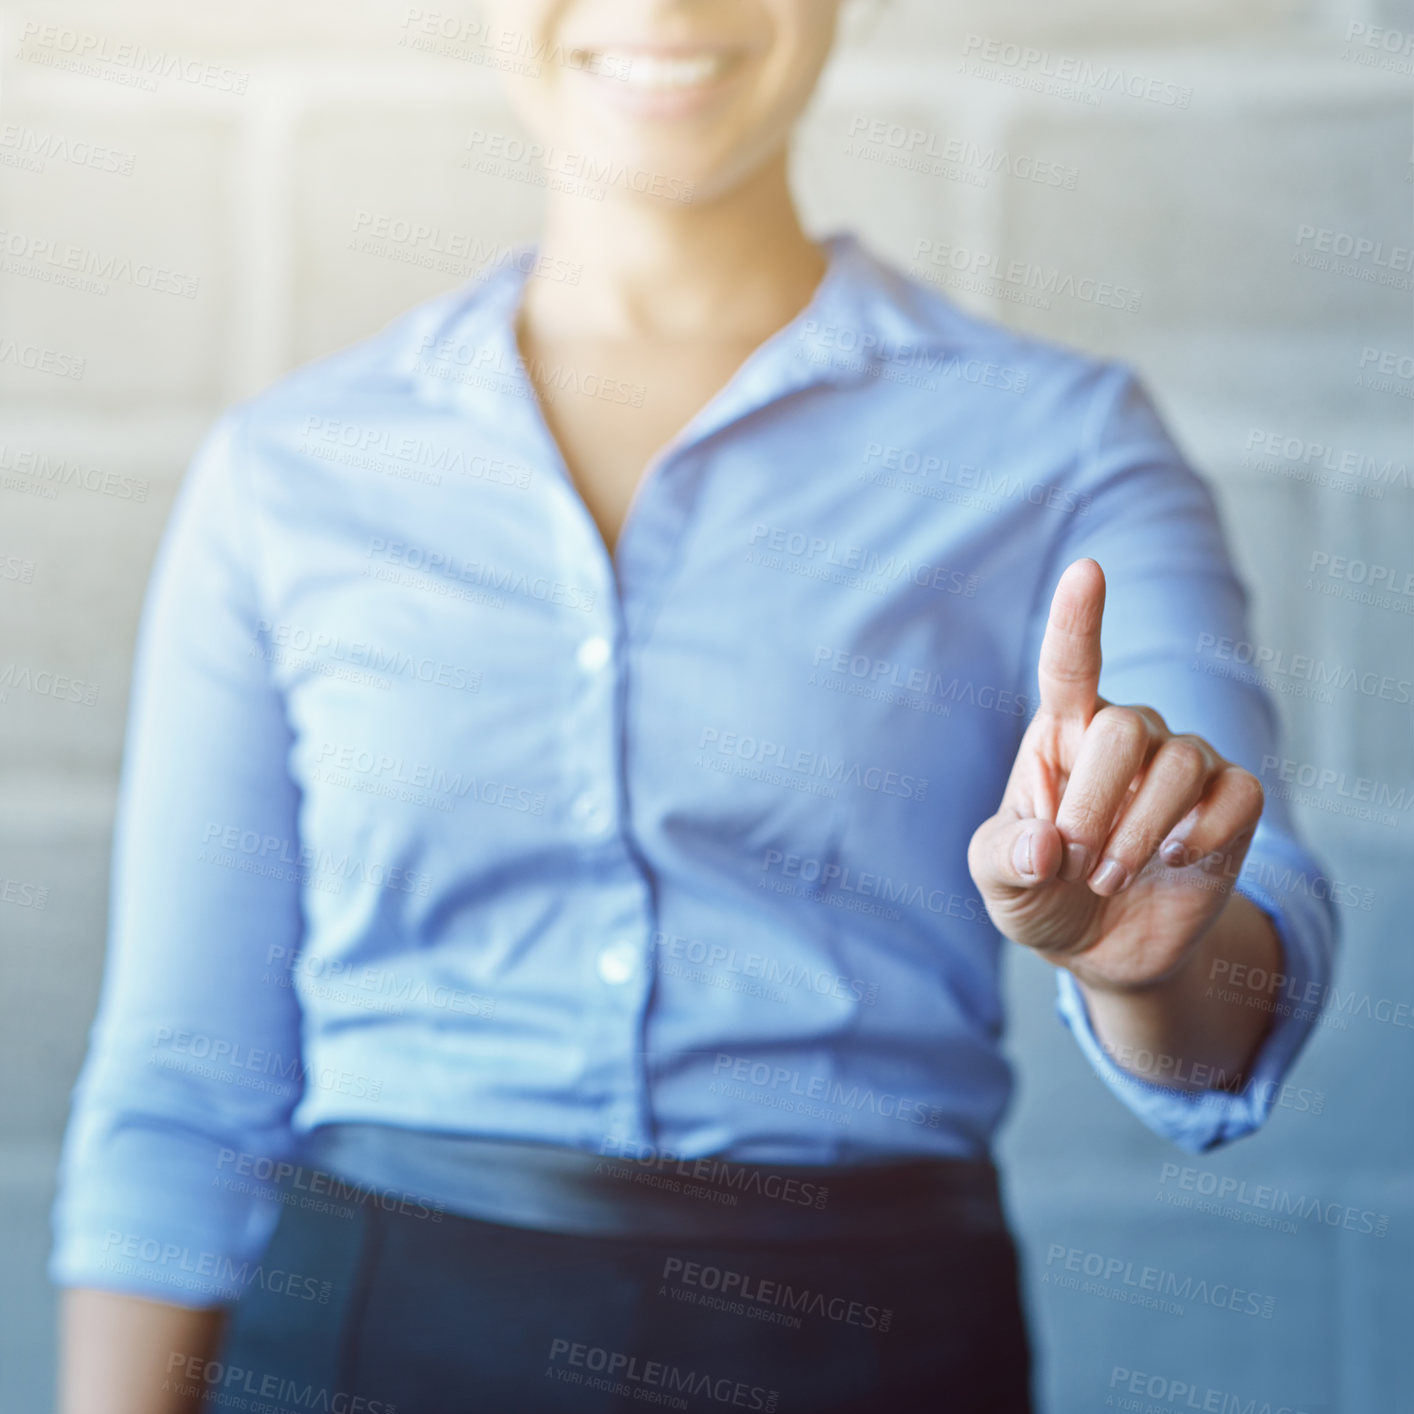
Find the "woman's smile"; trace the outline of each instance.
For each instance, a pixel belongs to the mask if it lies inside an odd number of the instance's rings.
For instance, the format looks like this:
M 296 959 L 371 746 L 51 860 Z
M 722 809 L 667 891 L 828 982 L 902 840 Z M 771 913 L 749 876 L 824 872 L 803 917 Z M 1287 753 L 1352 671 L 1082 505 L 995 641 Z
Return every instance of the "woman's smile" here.
M 697 112 L 719 99 L 743 72 L 750 53 L 742 46 L 657 46 L 617 45 L 598 48 L 578 48 L 571 51 L 571 69 L 595 85 L 600 96 L 615 106 L 640 116 L 667 117 L 686 116 Z
M 508 75 L 508 90 L 522 124 L 546 145 L 587 155 L 598 171 L 631 170 L 665 175 L 675 191 L 690 189 L 696 211 L 712 209 L 725 194 L 742 195 L 753 178 L 782 190 L 784 181 L 760 176 L 767 169 L 783 166 L 791 134 L 831 53 L 841 0 L 631 0 L 493 0 L 497 23 L 507 31 L 529 36 L 537 47 L 564 58 Z M 683 203 L 656 190 L 613 193 L 613 204 L 675 210 Z M 777 209 L 757 213 L 748 224 L 757 228 L 788 217 Z M 582 202 L 576 204 L 576 224 L 585 218 Z

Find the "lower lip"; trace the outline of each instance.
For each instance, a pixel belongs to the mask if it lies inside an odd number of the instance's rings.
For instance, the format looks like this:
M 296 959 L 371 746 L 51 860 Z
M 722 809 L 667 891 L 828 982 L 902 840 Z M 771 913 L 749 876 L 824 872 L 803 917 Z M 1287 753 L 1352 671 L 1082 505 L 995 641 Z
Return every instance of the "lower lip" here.
M 611 73 L 597 73 L 583 67 L 576 70 L 583 78 L 596 85 L 599 94 L 620 110 L 638 116 L 664 118 L 684 117 L 697 114 L 713 105 L 736 83 L 745 67 L 745 56 L 738 56 L 719 74 L 707 80 L 677 88 L 650 89 L 637 86 Z

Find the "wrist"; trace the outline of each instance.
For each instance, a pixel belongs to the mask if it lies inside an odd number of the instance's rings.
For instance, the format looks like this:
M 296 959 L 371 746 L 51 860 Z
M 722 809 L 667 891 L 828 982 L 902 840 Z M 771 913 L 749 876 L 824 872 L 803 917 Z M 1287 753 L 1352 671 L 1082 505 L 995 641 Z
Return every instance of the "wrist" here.
M 1271 1024 L 1270 1008 L 1259 1005 L 1261 997 L 1244 995 L 1240 1005 L 1223 996 L 1219 979 L 1232 964 L 1241 963 L 1273 977 L 1279 974 L 1282 948 L 1275 928 L 1267 914 L 1244 896 L 1233 893 L 1211 926 L 1197 937 L 1174 968 L 1144 984 L 1128 981 L 1120 985 L 1102 977 L 1091 981 L 1081 974 L 1084 967 L 1068 967 L 1078 984 L 1097 1040 L 1119 1065 L 1142 1079 L 1179 1088 L 1241 1089 Z M 1200 1064 L 1208 1080 L 1205 1085 L 1178 1077 L 1196 1075 Z
M 1145 975 L 1135 975 L 1132 970 L 1119 971 L 1093 966 L 1088 960 L 1088 953 L 1083 952 L 1068 958 L 1057 958 L 1057 964 L 1070 972 L 1086 997 L 1110 997 L 1141 1003 L 1146 999 L 1158 1003 L 1171 996 L 1185 994 L 1190 990 L 1195 980 L 1205 977 L 1219 949 L 1216 944 L 1220 931 L 1215 925 L 1222 919 L 1221 913 L 1199 932 L 1163 967 Z

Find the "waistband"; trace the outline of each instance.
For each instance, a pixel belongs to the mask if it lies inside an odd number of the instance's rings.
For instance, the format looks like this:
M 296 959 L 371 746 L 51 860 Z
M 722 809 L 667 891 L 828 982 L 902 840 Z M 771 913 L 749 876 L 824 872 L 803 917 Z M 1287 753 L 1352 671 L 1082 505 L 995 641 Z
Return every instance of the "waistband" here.
M 743 1163 L 718 1157 L 638 1159 L 553 1146 L 411 1130 L 376 1124 L 340 1124 L 318 1127 L 308 1137 L 302 1158 L 377 1200 L 382 1208 L 432 1208 L 488 1222 L 586 1236 L 639 1238 L 809 1242 L 916 1237 L 928 1232 L 957 1236 L 992 1234 L 1005 1227 L 997 1171 L 991 1160 L 907 1156 L 849 1165 L 786 1165 Z

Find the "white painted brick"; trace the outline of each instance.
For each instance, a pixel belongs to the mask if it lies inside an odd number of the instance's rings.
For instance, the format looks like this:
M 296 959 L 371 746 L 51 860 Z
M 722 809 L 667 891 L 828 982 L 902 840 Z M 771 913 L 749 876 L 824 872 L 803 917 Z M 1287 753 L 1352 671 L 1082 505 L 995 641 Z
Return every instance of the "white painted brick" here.
M 0 1407 L 16 1410 L 46 1410 L 53 1407 L 54 1362 L 48 1357 L 54 1346 L 58 1292 L 48 1284 L 45 1273 L 49 1234 L 48 1219 L 59 1155 L 56 1141 L 13 1142 L 0 1149 L 0 1209 L 7 1217 L 0 1231 L 0 1266 L 9 1278 L 0 1317 Z
M 519 130 L 505 109 L 466 107 L 378 107 L 340 103 L 311 112 L 299 126 L 294 204 L 296 231 L 291 358 L 296 362 L 315 357 L 373 332 L 415 303 L 468 281 L 487 258 L 534 235 L 542 200 L 534 164 L 507 161 L 504 175 L 483 175 L 465 164 L 473 154 L 467 143 L 473 131 L 519 134 Z M 422 226 L 435 235 L 411 237 L 405 228 Z M 391 236 L 378 237 L 379 222 L 387 222 Z
M 49 672 L 81 681 L 92 702 L 67 700 L 22 686 L 0 687 L 0 771 L 43 763 L 47 768 L 82 772 L 117 771 L 138 614 L 150 567 L 184 457 L 173 457 L 169 448 L 145 448 L 138 436 L 117 434 L 105 448 L 54 425 L 9 428 L 0 446 L 0 556 L 14 556 L 30 569 L 27 584 L 0 579 L 0 673 L 15 664 L 17 674 Z
M 1206 326 L 1263 331 L 1276 339 L 1317 332 L 1322 337 L 1394 338 L 1408 329 L 1411 272 L 1382 270 L 1373 257 L 1353 264 L 1354 274 L 1302 267 L 1301 258 L 1332 259 L 1317 249 L 1323 230 L 1383 244 L 1383 259 L 1407 262 L 1411 242 L 1407 192 L 1392 178 L 1408 160 L 1408 117 L 1403 104 L 1353 102 L 1334 111 L 1290 106 L 1242 113 L 1214 98 L 1183 113 L 1138 115 L 1123 123 L 1079 113 L 1018 121 L 1017 140 L 1052 143 L 1081 171 L 1085 198 L 1057 220 L 1055 194 L 1014 184 L 1004 189 L 1004 255 L 1040 270 L 1094 276 L 1142 292 L 1141 323 L 1165 329 Z M 1127 318 L 1097 303 L 1068 298 L 1041 312 L 1017 305 L 1020 322 L 1060 338 L 1103 339 Z M 1404 288 L 1376 282 L 1392 276 Z
M 230 298 L 226 169 L 233 141 L 230 127 L 216 118 L 178 126 L 135 115 L 8 106 L 4 119 L 41 146 L 63 139 L 102 142 L 132 161 L 131 175 L 122 176 L 50 157 L 38 173 L 27 164 L 0 165 L 6 276 L 0 288 L 0 323 L 6 338 L 58 348 L 85 360 L 81 379 L 54 377 L 0 361 L 0 390 L 31 404 L 127 405 L 134 400 L 182 398 L 213 399 L 223 384 L 222 328 Z M 62 282 L 83 280 L 77 289 Z
M 0 1100 L 0 1127 L 9 1143 L 24 1137 L 57 1139 L 68 1108 L 69 1091 L 81 1061 L 96 1000 L 104 944 L 109 830 L 71 829 L 63 839 L 39 843 L 9 839 L 0 840 L 0 877 L 44 891 L 43 906 L 0 903 L 0 933 L 6 943 L 6 986 L 0 990 L 0 1064 L 10 1079 Z M 65 781 L 51 776 L 40 785 L 42 790 L 63 791 Z M 15 891 L 17 897 L 40 897 Z
M 874 251 L 904 267 L 920 234 L 938 229 L 983 230 L 998 184 L 1008 179 L 992 172 L 967 143 L 970 134 L 957 111 L 862 97 L 850 102 L 842 96 L 817 108 L 800 131 L 793 157 L 793 180 L 808 228 L 820 234 L 843 228 L 855 230 Z M 990 145 L 982 132 L 980 147 Z
M 1044 5 L 1032 0 L 967 0 L 960 4 L 939 5 L 933 0 L 860 0 L 847 31 L 877 45 L 913 49 L 925 44 L 948 48 L 973 33 L 1031 45 L 1105 43 L 1221 41 L 1237 34 L 1295 29 L 1307 8 L 1301 0 L 1258 0 L 1254 4 L 1233 5 L 1217 0 L 1161 0 L 1140 6 L 1126 5 L 1116 0 L 1076 0 L 1064 5 Z
M 266 54 L 290 53 L 312 57 L 331 50 L 395 46 L 408 6 L 388 0 L 352 5 L 333 0 L 303 0 L 295 6 L 276 0 L 252 0 L 235 8 L 208 0 L 182 4 L 179 0 L 130 0 L 118 10 L 103 0 L 67 0 L 60 11 L 40 2 L 20 7 L 9 17 L 6 35 L 17 43 L 44 44 L 45 37 L 35 26 L 54 26 L 65 35 L 48 46 L 70 52 L 95 52 L 91 38 L 86 51 L 77 49 L 74 36 L 105 38 L 111 49 L 122 42 L 144 47 L 153 53 L 199 62 L 249 63 Z
M 106 37 L 111 44 L 126 42 L 200 61 L 253 65 L 268 53 L 307 58 L 330 52 L 387 50 L 417 40 L 425 52 L 477 49 L 487 56 L 500 52 L 521 56 L 532 53 L 535 36 L 495 29 L 483 5 L 449 0 L 414 7 L 397 0 L 368 0 L 355 6 L 332 0 L 305 0 L 295 7 L 277 0 L 254 0 L 239 7 L 222 7 L 212 0 L 183 4 L 175 0 L 131 0 L 118 15 L 105 0 L 68 0 L 59 15 L 33 2 L 11 16 L 7 30 L 19 39 L 28 24 L 58 26 L 74 35 Z M 1045 6 L 1033 0 L 970 0 L 962 5 L 939 6 L 932 0 L 858 0 L 845 11 L 846 41 L 886 48 L 948 47 L 972 32 L 1032 44 L 1067 44 L 1221 40 L 1234 35 L 1294 29 L 1308 8 L 1301 0 L 1254 0 L 1240 7 L 1213 0 L 1154 0 L 1140 8 L 1113 0 L 1079 0 L 1064 6 Z

